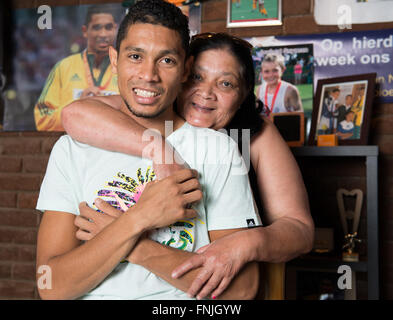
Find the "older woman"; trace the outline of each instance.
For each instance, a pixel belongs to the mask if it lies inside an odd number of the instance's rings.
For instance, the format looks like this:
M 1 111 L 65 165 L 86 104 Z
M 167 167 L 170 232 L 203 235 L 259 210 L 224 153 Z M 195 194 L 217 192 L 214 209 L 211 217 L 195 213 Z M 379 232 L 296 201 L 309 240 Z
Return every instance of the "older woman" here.
M 284 262 L 309 251 L 312 247 L 314 228 L 309 209 L 307 196 L 301 174 L 294 158 L 289 149 L 272 123 L 260 117 L 255 108 L 254 81 L 255 77 L 249 44 L 242 40 L 223 33 L 198 35 L 192 39 L 190 54 L 195 58 L 191 74 L 178 97 L 177 111 L 186 121 L 195 126 L 219 129 L 251 129 L 251 182 L 255 181 L 254 193 L 263 205 L 263 219 L 266 226 L 238 232 L 222 238 L 198 250 L 196 255 L 174 270 L 172 277 L 179 277 L 194 268 L 200 268 L 198 275 L 188 291 L 189 295 L 200 299 L 209 295 L 214 298 L 222 293 L 245 264 L 251 261 Z M 77 140 L 102 148 L 135 155 L 142 155 L 144 148 L 151 142 L 144 142 L 141 138 L 146 128 L 141 127 L 117 110 L 121 102 L 119 95 L 109 97 L 97 97 L 76 101 L 63 110 L 63 124 L 68 134 Z M 158 178 L 164 177 L 183 167 L 175 162 L 171 164 L 162 163 L 163 157 L 160 153 L 150 153 L 146 155 L 152 158 Z M 160 147 L 171 148 L 162 137 Z

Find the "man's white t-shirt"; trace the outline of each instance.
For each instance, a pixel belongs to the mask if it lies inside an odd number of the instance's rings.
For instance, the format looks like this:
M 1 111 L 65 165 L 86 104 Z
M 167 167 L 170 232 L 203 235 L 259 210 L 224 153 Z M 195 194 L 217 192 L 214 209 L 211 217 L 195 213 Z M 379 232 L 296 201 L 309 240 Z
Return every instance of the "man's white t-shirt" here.
M 261 223 L 252 194 L 244 162 L 239 153 L 236 143 L 226 135 L 210 129 L 194 127 L 186 123 L 166 138 L 190 167 L 197 170 L 199 174 L 199 181 L 203 189 L 203 200 L 195 206 L 199 216 L 193 219 L 179 221 L 170 226 L 153 231 L 150 237 L 157 242 L 176 248 L 192 252 L 209 243 L 208 231 L 221 229 L 244 228 L 252 225 L 259 226 Z M 129 207 L 137 202 L 146 183 L 155 179 L 151 161 L 143 158 L 108 151 L 77 142 L 66 135 L 60 138 L 53 148 L 37 202 L 37 209 L 43 211 L 60 211 L 79 215 L 78 203 L 85 201 L 94 209 L 94 200 L 99 197 L 120 209 L 125 206 Z M 102 283 L 81 298 L 86 299 L 189 299 L 187 295 L 141 266 L 126 262 L 121 262 Z

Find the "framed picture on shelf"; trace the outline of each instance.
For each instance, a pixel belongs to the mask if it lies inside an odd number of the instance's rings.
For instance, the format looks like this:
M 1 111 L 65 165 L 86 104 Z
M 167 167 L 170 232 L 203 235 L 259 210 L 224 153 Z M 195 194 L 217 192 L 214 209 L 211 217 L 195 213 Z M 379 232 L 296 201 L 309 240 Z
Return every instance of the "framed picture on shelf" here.
M 318 80 L 314 103 L 311 128 L 309 138 L 309 145 L 316 145 L 317 140 L 320 135 L 337 135 L 339 145 L 367 145 L 370 120 L 376 77 L 376 73 L 370 73 L 364 74 Z
M 228 4 L 227 9 L 227 28 L 236 27 L 248 27 L 263 26 L 282 25 L 282 0 L 227 0 Z
M 304 144 L 305 133 L 304 114 L 303 112 L 283 112 L 281 113 L 271 113 L 270 117 L 272 121 L 278 130 L 285 141 L 287 142 L 288 146 L 303 146 Z

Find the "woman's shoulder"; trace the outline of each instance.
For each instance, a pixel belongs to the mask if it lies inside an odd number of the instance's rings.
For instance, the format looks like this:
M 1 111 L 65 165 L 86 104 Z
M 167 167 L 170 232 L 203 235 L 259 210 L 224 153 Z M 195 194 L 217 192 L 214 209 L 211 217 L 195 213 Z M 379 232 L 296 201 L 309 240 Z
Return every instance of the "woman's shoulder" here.
M 264 155 L 268 154 L 272 155 L 282 151 L 284 149 L 289 149 L 278 130 L 270 119 L 263 117 L 263 125 L 261 131 L 255 134 L 251 140 L 251 157 L 255 159 L 259 159 L 259 156 L 263 154 Z

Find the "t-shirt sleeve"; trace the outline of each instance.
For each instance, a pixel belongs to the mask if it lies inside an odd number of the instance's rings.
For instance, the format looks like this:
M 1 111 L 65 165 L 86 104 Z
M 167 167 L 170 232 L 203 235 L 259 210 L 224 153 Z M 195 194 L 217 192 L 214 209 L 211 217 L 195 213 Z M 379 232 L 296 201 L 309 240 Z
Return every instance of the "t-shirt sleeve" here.
M 64 105 L 62 105 L 62 94 L 61 71 L 61 61 L 54 66 L 49 75 L 46 81 L 43 89 L 37 103 L 34 108 L 34 115 L 36 126 L 38 131 L 60 131 L 61 125 L 61 110 Z
M 69 152 L 67 152 L 69 145 L 69 140 L 64 136 L 57 141 L 52 150 L 48 163 L 47 169 L 41 187 L 36 209 L 42 211 L 60 211 L 75 214 L 79 214 L 79 210 L 76 204 L 77 204 L 74 185 L 72 177 L 72 172 L 70 169 Z
M 247 173 L 248 172 L 246 164 L 240 154 L 236 143 L 227 136 L 225 147 L 221 143 L 220 150 L 221 148 L 219 160 L 220 164 L 209 164 L 205 166 L 205 180 L 206 184 L 205 189 L 207 221 L 209 231 L 214 230 L 244 228 L 258 226 L 262 225 L 256 204 L 253 197 Z

